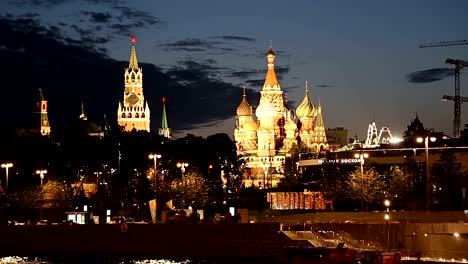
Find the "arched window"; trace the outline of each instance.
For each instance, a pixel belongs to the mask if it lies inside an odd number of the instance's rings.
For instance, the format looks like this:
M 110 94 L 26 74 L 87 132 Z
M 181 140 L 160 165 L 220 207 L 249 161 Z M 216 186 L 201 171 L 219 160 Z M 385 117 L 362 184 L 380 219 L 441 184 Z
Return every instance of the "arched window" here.
M 145 113 L 142 113 L 141 117 L 144 118 L 145 118 Z
M 139 114 L 137 112 L 135 116 L 137 118 L 139 118 Z
M 126 116 L 124 112 L 122 115 L 122 118 L 126 118 Z
M 132 118 L 132 114 L 130 112 L 128 115 L 128 118 Z

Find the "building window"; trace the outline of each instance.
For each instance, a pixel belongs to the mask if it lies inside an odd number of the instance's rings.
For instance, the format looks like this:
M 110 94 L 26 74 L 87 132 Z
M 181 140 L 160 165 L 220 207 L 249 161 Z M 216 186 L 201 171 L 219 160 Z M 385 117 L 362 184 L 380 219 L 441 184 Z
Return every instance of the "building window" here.
M 126 118 L 126 116 L 124 112 L 122 115 L 122 118 Z

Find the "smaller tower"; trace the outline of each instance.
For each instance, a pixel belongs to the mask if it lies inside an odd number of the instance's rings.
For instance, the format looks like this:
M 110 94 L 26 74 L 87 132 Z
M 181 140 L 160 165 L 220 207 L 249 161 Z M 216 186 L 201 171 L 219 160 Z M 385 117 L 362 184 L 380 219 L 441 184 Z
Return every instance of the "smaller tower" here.
M 162 106 L 163 104 L 162 113 L 161 126 L 159 129 L 159 135 L 169 139 L 171 138 L 171 130 L 168 126 L 167 118 L 166 114 L 165 103 L 166 99 L 164 96 L 162 99 Z
M 44 97 L 41 89 L 39 89 L 39 100 L 36 104 L 34 115 L 35 116 L 34 121 L 35 119 L 34 130 L 39 129 L 39 132 L 44 136 L 49 136 L 51 131 L 51 130 L 48 118 L 48 106 L 47 102 Z

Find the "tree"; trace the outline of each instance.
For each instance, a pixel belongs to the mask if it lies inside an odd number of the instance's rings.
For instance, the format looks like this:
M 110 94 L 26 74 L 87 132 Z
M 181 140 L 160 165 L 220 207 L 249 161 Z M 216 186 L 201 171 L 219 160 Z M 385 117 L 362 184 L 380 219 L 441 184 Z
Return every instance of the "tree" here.
M 361 169 L 356 170 L 350 174 L 348 182 L 349 193 L 349 197 L 356 200 L 360 200 L 362 199 L 365 204 L 365 208 L 368 209 L 374 205 L 381 204 L 385 197 L 385 186 L 384 182 L 380 178 L 377 172 L 372 168 L 365 168 L 361 176 Z
M 388 189 L 389 197 L 392 201 L 392 203 L 398 206 L 399 205 L 405 208 L 410 207 L 411 199 L 411 195 L 413 188 L 413 183 L 412 179 L 409 174 L 404 172 L 399 166 L 394 166 L 391 175 L 390 183 Z
M 447 150 L 442 152 L 439 160 L 434 163 L 431 169 L 432 183 L 434 187 L 433 197 L 433 201 L 436 205 L 438 203 L 441 208 L 461 209 L 463 205 L 462 188 L 466 186 L 465 180 L 467 176 L 467 173 L 451 150 Z

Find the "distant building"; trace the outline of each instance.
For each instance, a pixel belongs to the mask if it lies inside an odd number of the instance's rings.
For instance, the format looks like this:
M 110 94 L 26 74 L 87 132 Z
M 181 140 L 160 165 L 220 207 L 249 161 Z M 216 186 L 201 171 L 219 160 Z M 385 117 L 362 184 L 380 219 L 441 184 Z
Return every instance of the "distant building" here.
M 136 38 L 131 37 L 132 46 L 128 69 L 125 70 L 124 77 L 124 83 L 125 87 L 124 92 L 124 98 L 123 103 L 119 102 L 117 114 L 118 125 L 123 126 L 125 131 L 142 130 L 150 131 L 150 111 L 147 103 L 144 98 L 143 89 L 142 68 L 137 66 L 138 64 L 135 46 Z
M 328 128 L 326 131 L 327 141 L 329 145 L 331 151 L 332 151 L 343 146 L 348 144 L 349 141 L 348 136 L 348 130 L 343 127 L 337 127 L 335 128 Z

